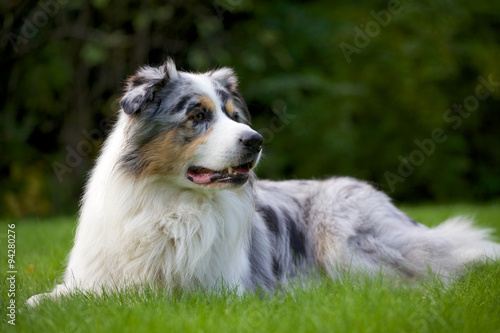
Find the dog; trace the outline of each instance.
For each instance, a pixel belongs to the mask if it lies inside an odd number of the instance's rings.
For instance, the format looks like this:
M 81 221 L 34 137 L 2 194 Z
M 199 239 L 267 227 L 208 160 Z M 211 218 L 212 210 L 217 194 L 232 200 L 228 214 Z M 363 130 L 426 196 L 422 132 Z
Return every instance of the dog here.
M 238 89 L 237 77 L 231 68 L 222 68 L 204 73 L 191 73 L 177 70 L 173 61 L 169 59 L 159 67 L 144 66 L 128 79 L 117 121 L 103 147 L 85 188 L 75 239 L 63 281 L 51 293 L 32 296 L 27 303 L 34 306 L 44 298 L 54 298 L 77 291 L 100 293 L 104 290 L 128 287 L 139 288 L 145 284 L 180 290 L 209 289 L 224 286 L 241 292 L 258 288 L 269 290 L 288 284 L 295 279 L 319 274 L 340 280 L 345 273 L 382 274 L 404 280 L 424 279 L 431 272 L 444 281 L 450 281 L 464 270 L 465 264 L 499 257 L 500 245 L 492 241 L 488 230 L 476 228 L 465 218 L 453 218 L 434 228 L 429 228 L 413 220 L 395 207 L 389 197 L 365 182 L 347 177 L 339 177 L 316 181 L 310 180 L 271 181 L 256 179 L 254 169 L 262 155 L 263 137 L 251 128 L 249 111 Z

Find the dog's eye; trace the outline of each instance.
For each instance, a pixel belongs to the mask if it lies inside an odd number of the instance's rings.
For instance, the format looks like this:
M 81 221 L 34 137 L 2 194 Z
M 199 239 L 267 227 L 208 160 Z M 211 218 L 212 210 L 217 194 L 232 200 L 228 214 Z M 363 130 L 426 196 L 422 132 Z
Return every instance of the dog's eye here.
M 239 114 L 235 112 L 233 115 L 233 120 L 237 122 L 239 122 L 240 118 Z
M 206 114 L 205 110 L 199 110 L 195 112 L 191 118 L 196 121 L 202 121 L 206 119 Z

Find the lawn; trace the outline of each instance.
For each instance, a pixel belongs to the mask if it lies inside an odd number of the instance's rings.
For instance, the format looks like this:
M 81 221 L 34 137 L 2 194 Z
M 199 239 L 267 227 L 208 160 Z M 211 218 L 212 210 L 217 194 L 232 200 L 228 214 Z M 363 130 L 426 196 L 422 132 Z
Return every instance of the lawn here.
M 78 295 L 55 302 L 47 301 L 34 310 L 23 305 L 30 295 L 49 291 L 59 281 L 64 269 L 65 259 L 71 247 L 75 226 L 75 218 L 54 218 L 41 220 L 1 221 L 0 246 L 2 250 L 2 275 L 7 274 L 7 240 L 8 224 L 15 223 L 16 247 L 16 326 L 8 325 L 6 314 L 10 299 L 8 295 L 9 284 L 6 278 L 2 279 L 0 305 L 2 309 L 1 332 L 182 332 L 323 332 L 327 331 L 354 332 L 500 332 L 500 264 L 491 261 L 484 265 L 470 268 L 465 275 L 450 286 L 445 287 L 436 281 L 428 281 L 407 286 L 378 278 L 357 280 L 356 276 L 340 282 L 324 279 L 316 285 L 305 290 L 296 288 L 271 295 L 246 294 L 238 297 L 230 289 L 221 295 L 206 293 L 188 293 L 172 295 L 156 290 L 146 290 L 140 293 L 134 291 L 109 294 L 102 297 Z M 495 235 L 500 240 L 500 203 L 481 205 L 466 204 L 430 206 L 403 206 L 409 215 L 427 225 L 434 225 L 455 214 L 474 215 L 479 225 L 497 228 Z

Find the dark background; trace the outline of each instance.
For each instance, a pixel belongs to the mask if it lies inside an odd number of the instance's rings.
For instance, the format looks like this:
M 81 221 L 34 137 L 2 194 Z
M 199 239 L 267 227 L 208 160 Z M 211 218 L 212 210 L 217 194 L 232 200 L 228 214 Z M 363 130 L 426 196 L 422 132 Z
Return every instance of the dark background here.
M 115 1 L 43 0 L 39 1 L 7 1 L 1 3 L 0 76 L 1 94 L 0 215 L 16 217 L 75 213 L 85 178 L 114 119 L 125 79 L 143 64 L 159 65 L 170 55 L 181 70 L 202 71 L 224 66 L 233 67 L 239 75 L 241 91 L 253 113 L 254 127 L 265 135 L 265 155 L 258 169 L 260 178 L 321 178 L 332 175 L 349 175 L 367 180 L 399 201 L 409 202 L 478 201 L 496 200 L 500 195 L 500 82 L 500 52 L 500 1 L 353 1 L 249 1 L 245 0 L 189 1 Z

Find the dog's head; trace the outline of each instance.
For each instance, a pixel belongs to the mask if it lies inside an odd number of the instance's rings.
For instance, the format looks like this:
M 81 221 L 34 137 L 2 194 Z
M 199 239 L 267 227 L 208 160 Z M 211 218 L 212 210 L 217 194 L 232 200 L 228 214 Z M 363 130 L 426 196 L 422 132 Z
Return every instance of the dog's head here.
M 120 161 L 122 166 L 137 177 L 164 176 L 182 186 L 194 188 L 217 188 L 244 185 L 248 180 L 252 169 L 260 159 L 263 140 L 262 136 L 250 128 L 250 114 L 244 101 L 237 90 L 237 79 L 232 69 L 226 68 L 199 74 L 177 71 L 173 61 L 169 59 L 160 67 L 143 67 L 127 81 L 126 91 L 120 102 L 122 115 L 126 120 L 126 144 Z

